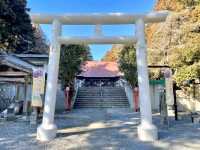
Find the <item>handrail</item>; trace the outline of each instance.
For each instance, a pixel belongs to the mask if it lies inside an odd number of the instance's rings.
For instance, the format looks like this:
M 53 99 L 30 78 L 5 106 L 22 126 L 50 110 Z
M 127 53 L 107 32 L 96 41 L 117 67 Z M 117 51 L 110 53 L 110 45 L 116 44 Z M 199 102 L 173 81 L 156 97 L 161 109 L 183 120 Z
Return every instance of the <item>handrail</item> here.
M 72 108 L 73 108 L 78 94 L 79 87 L 81 87 L 81 85 L 79 84 L 80 83 L 75 81 L 75 87 L 74 85 L 75 92 L 73 98 L 72 104 Z
M 120 87 L 121 85 L 124 89 L 128 100 L 129 101 L 130 109 L 132 112 L 134 109 L 134 102 L 133 91 L 131 86 L 126 80 L 122 79 L 120 79 L 119 81 L 120 83 Z

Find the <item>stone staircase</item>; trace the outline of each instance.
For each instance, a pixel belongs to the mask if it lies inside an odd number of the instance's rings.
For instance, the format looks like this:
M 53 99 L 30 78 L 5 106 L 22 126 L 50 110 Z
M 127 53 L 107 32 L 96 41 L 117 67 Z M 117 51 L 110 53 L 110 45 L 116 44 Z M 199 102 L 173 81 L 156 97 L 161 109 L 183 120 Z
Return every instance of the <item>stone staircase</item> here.
M 120 87 L 80 87 L 78 91 L 76 100 L 74 106 L 74 108 L 125 108 L 129 107 L 129 103 L 127 98 L 125 92 L 124 88 Z

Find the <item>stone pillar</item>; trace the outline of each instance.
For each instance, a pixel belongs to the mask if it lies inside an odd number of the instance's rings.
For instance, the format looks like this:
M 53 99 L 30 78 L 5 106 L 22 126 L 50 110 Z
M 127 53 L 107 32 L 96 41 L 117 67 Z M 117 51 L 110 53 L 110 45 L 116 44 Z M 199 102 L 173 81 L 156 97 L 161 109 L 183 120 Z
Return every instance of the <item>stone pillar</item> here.
M 157 139 L 158 137 L 157 132 L 157 128 L 152 123 L 152 117 L 151 102 L 150 95 L 149 78 L 148 74 L 147 57 L 147 51 L 145 37 L 145 24 L 143 20 L 144 19 L 138 19 L 136 23 L 136 30 L 137 46 L 136 51 L 137 63 L 138 79 L 139 91 L 140 107 L 141 119 L 141 123 L 138 127 L 138 136 L 140 140 L 145 141 L 153 141 Z
M 27 93 L 28 91 L 28 84 L 27 77 L 24 77 L 24 97 L 23 108 L 23 112 L 27 117 L 28 105 L 28 101 L 27 96 L 28 98 L 27 94 L 28 95 Z
M 165 74 L 165 81 L 166 97 L 166 102 L 167 106 L 168 116 L 172 117 L 175 116 L 174 109 L 173 110 L 174 106 L 174 98 L 173 83 L 172 74 L 172 70 L 168 68 L 169 69 L 165 69 L 164 76 Z
M 58 38 L 61 34 L 61 28 L 62 30 L 61 24 L 58 20 L 54 20 L 52 26 L 53 24 L 52 35 L 52 40 L 49 57 L 48 72 L 47 82 L 46 89 L 45 100 L 43 116 L 42 124 L 38 127 L 37 132 L 37 139 L 41 141 L 48 141 L 54 139 L 56 136 L 57 128 L 55 124 L 54 123 L 54 115 L 55 111 L 56 95 L 57 88 L 58 74 L 59 67 L 60 51 L 60 45 L 58 39 Z

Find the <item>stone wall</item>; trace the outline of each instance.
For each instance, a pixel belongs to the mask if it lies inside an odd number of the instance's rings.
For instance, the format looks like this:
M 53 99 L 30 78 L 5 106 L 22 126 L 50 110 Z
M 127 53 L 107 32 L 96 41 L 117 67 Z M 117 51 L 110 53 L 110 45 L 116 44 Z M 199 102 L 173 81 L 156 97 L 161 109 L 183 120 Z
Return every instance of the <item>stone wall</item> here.
M 200 85 L 196 84 L 196 85 L 191 86 L 193 87 L 188 87 L 181 90 L 177 91 L 177 95 L 178 109 L 180 111 L 200 111 Z

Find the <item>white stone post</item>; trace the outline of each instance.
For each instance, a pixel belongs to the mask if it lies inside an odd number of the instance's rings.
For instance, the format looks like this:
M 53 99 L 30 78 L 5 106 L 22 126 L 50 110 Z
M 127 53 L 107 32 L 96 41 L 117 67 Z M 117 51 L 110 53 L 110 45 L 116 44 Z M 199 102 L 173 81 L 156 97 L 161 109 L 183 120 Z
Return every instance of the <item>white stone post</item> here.
M 137 46 L 136 51 L 137 63 L 138 79 L 139 91 L 140 107 L 141 119 L 141 123 L 138 127 L 138 136 L 140 140 L 145 141 L 153 141 L 157 139 L 158 138 L 157 131 L 157 127 L 152 124 L 152 120 L 151 101 L 150 95 L 149 78 L 148 74 L 147 57 L 147 51 L 145 37 L 145 24 L 143 19 L 138 19 L 136 23 L 136 30 Z
M 54 115 L 55 111 L 56 95 L 57 88 L 58 74 L 59 67 L 60 51 L 60 45 L 58 41 L 58 38 L 61 34 L 62 27 L 60 22 L 58 20 L 54 20 L 52 26 L 53 24 L 52 35 L 52 43 L 51 45 L 49 57 L 48 72 L 47 82 L 45 100 L 43 116 L 42 124 L 38 127 L 37 132 L 37 139 L 41 141 L 48 141 L 54 139 L 56 136 L 57 128 L 55 124 L 54 123 Z
M 165 69 L 164 73 L 165 77 L 165 81 L 166 101 L 167 106 L 168 116 L 172 116 L 171 117 L 175 116 L 174 109 L 173 111 L 174 103 L 174 95 L 173 86 L 172 71 L 170 68 L 166 68 L 168 69 Z

